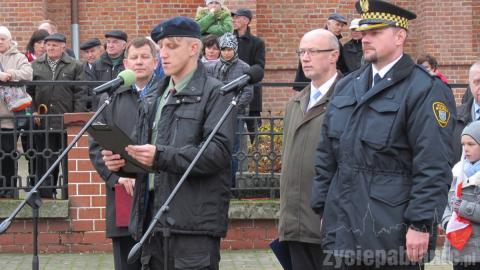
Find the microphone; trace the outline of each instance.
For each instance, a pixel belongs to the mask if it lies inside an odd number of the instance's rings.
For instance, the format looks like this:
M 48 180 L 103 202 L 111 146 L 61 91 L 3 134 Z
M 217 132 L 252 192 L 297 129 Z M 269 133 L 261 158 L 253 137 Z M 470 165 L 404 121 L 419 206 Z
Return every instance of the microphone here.
M 264 75 L 264 69 L 257 65 L 254 65 L 243 75 L 234 80 L 220 88 L 220 92 L 223 96 L 231 92 L 241 88 L 248 84 L 254 84 L 259 82 L 263 79 Z
M 116 78 L 101 85 L 93 89 L 94 94 L 97 95 L 110 91 L 111 89 L 115 89 L 123 85 L 128 86 L 130 86 L 134 84 L 136 80 L 136 76 L 134 72 L 134 71 L 127 69 L 118 74 L 117 78 Z

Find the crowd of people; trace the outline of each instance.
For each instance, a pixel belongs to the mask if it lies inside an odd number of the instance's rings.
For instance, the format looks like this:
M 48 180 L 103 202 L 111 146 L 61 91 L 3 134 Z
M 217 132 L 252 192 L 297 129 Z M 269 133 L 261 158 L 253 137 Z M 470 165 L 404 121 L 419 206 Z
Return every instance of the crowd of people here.
M 480 61 L 473 64 L 469 72 L 469 98 L 457 109 L 447 78 L 438 70 L 438 63 L 432 55 L 425 54 L 415 60 L 404 52 L 409 22 L 417 15 L 393 4 L 379 0 L 360 0 L 355 4 L 360 18 L 353 19 L 349 26 L 351 39 L 342 45 L 342 34 L 349 21 L 337 11 L 329 15 L 324 27 L 303 34 L 296 52 L 299 58 L 295 81 L 308 83 L 307 87 L 293 87 L 297 91 L 285 108 L 280 198 L 279 239 L 287 250 L 291 269 L 421 269 L 433 258 L 439 225 L 446 233 L 444 256 L 453 261 L 455 269 L 475 269 L 480 261 L 478 200 L 480 161 L 480 71 Z M 112 239 L 115 269 L 218 269 L 220 258 L 220 240 L 227 232 L 230 189 L 236 185 L 235 177 L 238 165 L 231 156 L 240 148 L 240 134 L 245 128 L 252 133 L 262 123 L 254 119 L 243 120 L 237 116 L 260 116 L 262 111 L 262 89 L 260 84 L 248 84 L 239 91 L 235 110 L 215 133 L 166 213 L 161 217 L 142 249 L 141 259 L 132 264 L 127 263 L 128 254 L 164 203 L 211 133 L 235 94 L 220 95 L 219 88 L 244 74 L 254 65 L 265 69 L 265 42 L 252 34 L 249 26 L 255 14 L 245 7 L 231 12 L 221 0 L 207 0 L 193 18 L 179 16 L 168 19 L 155 26 L 148 37 L 129 38 L 126 32 L 116 29 L 106 32 L 103 40 L 93 36 L 80 45 L 84 62 L 76 60 L 73 51 L 67 47 L 67 40 L 52 21 L 42 21 L 32 35 L 24 52 L 20 51 L 8 28 L 0 25 L 0 81 L 36 80 L 63 81 L 110 81 L 126 69 L 132 70 L 137 78 L 133 86 L 121 86 L 97 122 L 116 127 L 129 137 L 133 143 L 125 148 L 128 158 L 103 147 L 91 136 L 89 140 L 90 159 L 106 185 L 106 236 Z M 46 116 L 74 112 L 95 111 L 109 95 L 94 96 L 92 87 L 56 84 L 31 86 L 0 87 L 0 140 L 2 153 L 13 153 L 16 146 L 14 133 L 16 129 L 46 131 L 20 137 L 24 151 L 32 149 L 41 154 L 48 148 L 52 154 L 29 156 L 30 187 L 42 177 L 68 141 L 60 118 Z M 0 188 L 17 186 L 14 154 L 2 157 Z M 128 202 L 117 201 L 119 191 L 132 197 L 128 225 L 118 223 L 117 206 Z M 42 198 L 55 198 L 59 171 L 56 167 L 39 192 Z M 125 165 L 132 160 L 151 170 L 125 171 Z M 14 188 L 0 190 L 0 198 L 14 198 Z M 32 115 L 31 121 L 13 121 L 19 115 Z

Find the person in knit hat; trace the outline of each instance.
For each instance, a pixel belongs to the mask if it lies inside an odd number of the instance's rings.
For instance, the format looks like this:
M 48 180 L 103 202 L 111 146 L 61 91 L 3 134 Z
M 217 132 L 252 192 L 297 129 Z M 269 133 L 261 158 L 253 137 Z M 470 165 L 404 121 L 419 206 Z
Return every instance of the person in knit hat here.
M 479 243 L 480 245 L 480 210 L 480 203 L 478 199 L 480 195 L 480 121 L 474 121 L 464 128 L 461 135 L 461 143 L 463 147 L 463 158 L 452 168 L 453 179 L 449 193 L 449 202 L 446 207 L 442 219 L 442 228 L 447 232 L 442 257 L 447 260 L 452 261 L 454 270 L 467 269 L 478 269 L 480 262 Z M 471 234 L 467 239 L 459 237 L 460 233 L 449 235 L 450 230 L 454 231 L 454 223 L 458 224 L 454 217 L 454 213 L 465 221 L 470 224 L 472 230 Z M 465 243 L 463 246 L 458 243 Z
M 14 116 L 14 109 L 24 109 L 17 106 L 21 102 L 25 101 L 28 106 L 31 102 L 31 98 L 26 92 L 24 86 L 20 87 L 0 86 L 0 144 L 2 153 L 10 153 L 16 149 L 16 145 L 14 133 L 12 132 L 15 128 L 15 124 L 12 119 Z M 12 36 L 8 28 L 4 26 L 0 26 L 0 81 L 3 82 L 23 80 L 32 80 L 33 73 L 32 68 L 25 55 L 20 52 L 17 48 L 17 43 L 12 40 Z M 15 159 L 9 155 L 5 155 L 0 161 L 0 175 L 6 178 L 4 181 L 0 181 L 0 198 L 13 198 L 15 193 L 13 189 L 8 189 L 16 186 L 15 169 Z M 24 96 L 19 96 L 15 93 L 20 93 Z M 23 97 L 27 99 L 20 99 Z
M 220 57 L 215 64 L 205 65 L 207 70 L 207 74 L 221 81 L 226 84 L 245 74 L 250 68 L 250 66 L 238 57 L 238 42 L 236 36 L 231 33 L 226 33 L 218 39 L 221 52 Z M 248 84 L 242 89 L 240 89 L 241 93 L 237 106 L 237 116 L 241 116 L 237 121 L 235 141 L 234 142 L 234 153 L 238 153 L 240 146 L 240 139 L 241 135 L 237 135 L 243 132 L 244 128 L 245 122 L 241 117 L 248 116 L 248 106 L 253 97 L 253 85 Z M 235 187 L 235 177 L 238 165 L 238 160 L 233 157 L 232 164 L 232 187 Z
M 230 11 L 224 5 L 222 0 L 205 0 L 206 7 L 199 7 L 196 14 L 195 21 L 198 23 L 202 37 L 212 34 L 217 36 L 221 36 L 225 33 L 233 33 L 233 23 Z

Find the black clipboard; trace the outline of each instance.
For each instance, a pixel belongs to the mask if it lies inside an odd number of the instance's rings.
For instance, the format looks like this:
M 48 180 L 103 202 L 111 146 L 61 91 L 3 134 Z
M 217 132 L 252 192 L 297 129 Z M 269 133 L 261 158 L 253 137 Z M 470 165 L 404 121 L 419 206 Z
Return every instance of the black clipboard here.
M 130 137 L 125 134 L 122 130 L 115 126 L 110 126 L 106 124 L 96 122 L 92 124 L 87 130 L 90 136 L 99 144 L 105 149 L 112 151 L 113 153 L 120 154 L 121 157 L 126 160 L 126 165 L 120 170 L 124 173 L 136 173 L 155 172 L 151 168 L 144 165 L 140 163 L 134 159 L 124 150 L 127 145 L 133 145 L 137 144 L 133 142 Z

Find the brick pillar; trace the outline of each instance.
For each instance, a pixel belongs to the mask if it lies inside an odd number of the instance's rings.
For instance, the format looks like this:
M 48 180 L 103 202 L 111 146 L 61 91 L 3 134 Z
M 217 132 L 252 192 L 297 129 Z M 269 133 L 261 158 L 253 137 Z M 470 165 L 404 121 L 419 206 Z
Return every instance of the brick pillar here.
M 76 244 L 72 248 L 72 252 L 97 251 L 107 251 L 111 250 L 111 243 L 110 239 L 105 238 L 105 185 L 103 181 L 97 173 L 90 161 L 88 151 L 88 135 L 84 134 L 70 152 L 68 156 L 68 189 L 70 205 L 70 215 L 72 227 L 72 233 L 66 237 L 73 238 L 77 238 Z M 73 113 L 71 114 L 65 114 L 64 121 L 67 128 L 68 142 L 69 144 L 92 115 L 92 113 Z

